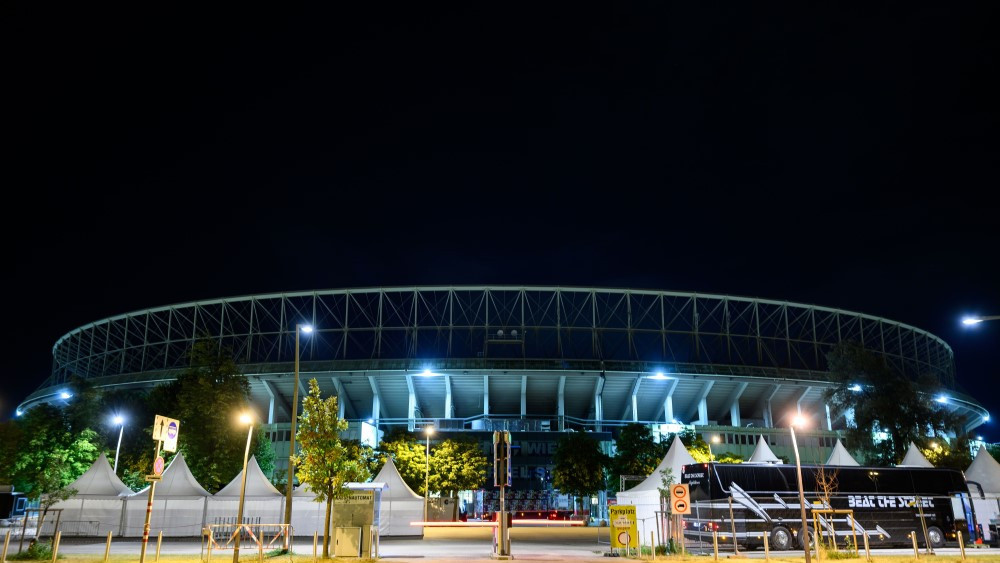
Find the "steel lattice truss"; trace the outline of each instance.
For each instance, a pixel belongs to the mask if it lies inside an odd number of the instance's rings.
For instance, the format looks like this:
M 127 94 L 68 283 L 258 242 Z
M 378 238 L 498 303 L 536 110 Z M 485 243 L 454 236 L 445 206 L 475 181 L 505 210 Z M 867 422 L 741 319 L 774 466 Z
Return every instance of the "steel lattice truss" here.
M 208 336 L 235 354 L 238 362 L 262 372 L 287 370 L 293 360 L 296 323 L 309 323 L 317 329 L 303 345 L 301 361 L 317 369 L 373 369 L 416 368 L 428 361 L 438 368 L 582 368 L 591 369 L 662 366 L 725 373 L 796 374 L 822 380 L 826 353 L 840 341 L 853 341 L 884 357 L 889 364 L 911 377 L 929 373 L 951 388 L 954 382 L 953 351 L 944 341 L 926 331 L 894 321 L 854 312 L 786 302 L 727 296 L 661 291 L 580 288 L 460 286 L 353 289 L 262 295 L 195 302 L 151 309 L 108 318 L 73 330 L 54 344 L 52 375 L 41 388 L 61 385 L 72 375 L 125 381 L 152 380 L 185 367 L 193 340 Z

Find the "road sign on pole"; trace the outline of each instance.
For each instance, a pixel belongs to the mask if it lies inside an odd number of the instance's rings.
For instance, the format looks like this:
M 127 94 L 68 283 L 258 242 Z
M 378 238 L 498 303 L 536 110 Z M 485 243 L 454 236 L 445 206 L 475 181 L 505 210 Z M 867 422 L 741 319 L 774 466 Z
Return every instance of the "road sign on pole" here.
M 670 490 L 671 494 L 670 505 L 672 514 L 691 514 L 689 485 L 685 484 L 673 484 Z
M 153 439 L 158 440 L 163 442 L 163 451 L 172 452 L 176 451 L 177 441 L 179 434 L 179 420 L 159 415 L 155 416 L 153 431 Z

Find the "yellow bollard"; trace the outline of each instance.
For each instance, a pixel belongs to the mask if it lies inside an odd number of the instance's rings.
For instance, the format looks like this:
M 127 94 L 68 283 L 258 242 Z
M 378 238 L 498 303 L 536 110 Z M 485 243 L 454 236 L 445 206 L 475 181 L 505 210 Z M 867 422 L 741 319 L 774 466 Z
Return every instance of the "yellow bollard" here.
M 57 531 L 54 540 L 53 546 L 52 563 L 56 563 L 57 559 L 58 553 L 61 537 L 61 531 Z
M 159 561 L 159 558 L 162 540 L 162 529 L 158 534 L 156 549 L 155 557 L 154 561 L 157 562 Z
M 872 560 L 870 550 L 869 540 L 867 531 L 864 531 L 863 535 L 863 539 L 866 555 L 866 561 L 871 562 Z
M 212 551 L 214 540 L 210 533 L 208 537 L 207 554 L 206 563 L 211 563 Z
M 717 531 L 713 531 L 713 546 L 714 560 L 718 561 L 718 533 Z
M 915 560 L 919 559 L 919 554 L 916 537 L 915 531 L 911 531 L 910 535 L 914 552 L 914 558 Z
M 11 531 L 8 530 L 5 536 L 4 545 L 3 543 L 2 553 L 0 553 L 0 563 L 5 563 L 11 535 Z
M 765 556 L 765 560 L 769 562 L 769 532 L 765 531 L 763 534 L 763 541 Z
M 106 548 L 103 561 L 106 563 L 109 560 L 111 543 L 112 539 L 112 533 L 113 532 L 109 531 L 107 537 L 106 544 Z
M 650 533 L 651 539 L 651 557 L 655 562 L 655 547 L 656 549 L 655 540 L 655 534 L 652 530 Z
M 314 531 L 313 553 L 313 559 L 314 563 L 317 561 L 317 557 L 318 535 L 318 531 Z
M 963 532 L 959 531 L 957 533 L 958 546 L 959 544 L 961 555 L 961 559 L 964 561 L 966 558 L 964 543 L 962 533 Z

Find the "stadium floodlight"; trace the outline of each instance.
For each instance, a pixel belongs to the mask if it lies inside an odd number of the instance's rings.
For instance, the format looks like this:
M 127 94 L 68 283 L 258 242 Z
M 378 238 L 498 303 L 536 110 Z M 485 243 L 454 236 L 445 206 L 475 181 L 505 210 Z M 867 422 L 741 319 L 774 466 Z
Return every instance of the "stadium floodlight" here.
M 650 376 L 647 376 L 647 378 L 657 380 L 665 380 L 674 379 L 671 377 L 666 375 L 661 371 L 657 371 L 654 375 Z
M 16 412 L 16 416 L 20 417 L 24 413 L 19 409 L 17 409 Z
M 935 401 L 943 404 L 948 402 L 948 397 L 944 395 L 939 395 L 935 400 Z
M 438 375 L 440 374 L 433 372 L 430 368 L 426 368 L 419 374 L 423 377 L 433 377 Z
M 313 328 L 312 326 L 307 324 L 302 324 L 304 325 L 298 325 L 297 328 L 303 333 L 308 334 L 313 332 Z
M 983 416 L 983 422 L 989 422 L 990 420 L 990 416 L 987 412 L 987 414 Z
M 861 385 L 857 384 L 853 385 L 854 386 L 849 387 L 849 390 L 856 392 L 858 392 L 862 391 L 862 389 Z
M 985 321 L 996 320 L 1000 320 L 1000 315 L 994 315 L 992 316 L 967 316 L 962 319 L 962 324 L 966 326 L 971 326 L 979 324 Z
M 65 391 L 64 391 L 60 393 L 60 398 L 65 400 L 71 398 L 72 396 L 73 395 Z

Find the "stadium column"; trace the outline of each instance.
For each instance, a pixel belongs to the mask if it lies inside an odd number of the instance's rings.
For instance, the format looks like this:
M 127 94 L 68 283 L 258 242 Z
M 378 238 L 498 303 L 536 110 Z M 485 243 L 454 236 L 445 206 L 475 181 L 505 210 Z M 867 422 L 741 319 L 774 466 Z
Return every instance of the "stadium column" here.
M 765 391 L 762 395 L 757 407 L 763 412 L 764 426 L 768 428 L 774 428 L 773 415 L 771 406 L 771 402 L 773 398 L 781 388 L 781 384 L 772 384 L 769 390 Z
M 663 409 L 665 422 L 669 423 L 673 423 L 675 419 L 672 396 L 679 383 L 679 379 L 674 378 L 667 386 L 667 391 L 663 401 Z
M 603 411 L 603 402 L 602 398 L 605 381 L 605 374 L 602 372 L 597 379 L 594 392 L 594 406 L 595 428 L 596 431 L 602 431 Z
M 832 424 L 831 413 L 829 404 L 825 404 L 826 426 L 826 431 L 832 431 Z
M 415 392 L 413 383 L 413 379 L 411 375 L 405 375 L 408 392 L 408 430 L 412 432 L 415 428 L 416 402 Z
M 709 421 L 708 419 L 707 402 L 707 397 L 714 384 L 714 381 L 710 380 L 704 383 L 696 399 L 696 407 L 699 425 L 707 425 Z
M 805 386 L 801 392 L 796 400 L 796 414 L 801 415 L 802 411 L 802 404 L 808 394 L 811 390 L 811 386 Z
M 483 378 L 483 386 L 484 384 L 483 393 L 484 398 L 483 403 L 483 412 L 484 418 L 488 419 L 489 415 L 489 375 L 484 375 Z
M 343 419 L 345 414 L 352 419 L 359 419 L 352 405 L 349 397 L 344 386 L 339 377 L 332 375 L 331 380 L 335 387 L 338 400 L 338 415 Z
M 559 376 L 558 393 L 558 402 L 557 406 L 558 422 L 558 431 L 565 431 L 565 386 L 566 376 Z
M 520 408 L 520 419 L 526 419 L 526 413 L 527 379 L 527 375 L 522 375 L 521 379 Z
M 280 414 L 286 419 L 290 421 L 291 417 L 291 405 L 275 386 L 273 382 L 262 378 L 261 382 L 269 396 L 269 401 L 268 424 L 273 424 L 275 421 L 275 408 L 277 408 Z
M 452 390 L 451 386 L 450 375 L 446 374 L 444 375 L 445 389 L 445 418 L 454 418 L 452 399 Z
M 382 408 L 379 394 L 379 390 L 374 376 L 368 376 L 369 382 L 373 393 L 372 404 L 372 413 L 371 417 L 377 430 L 379 423 L 380 415 Z
M 627 403 L 620 420 L 626 420 L 631 411 L 631 417 L 633 422 L 638 422 L 637 407 L 637 396 L 642 380 L 642 376 L 638 375 L 635 379 L 632 386 L 630 394 L 630 401 Z
M 729 415 L 731 419 L 731 425 L 737 427 L 741 426 L 741 422 L 739 400 L 747 387 L 749 383 L 743 382 L 736 386 L 727 398 L 722 412 L 722 416 Z

